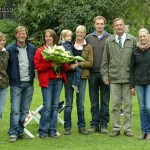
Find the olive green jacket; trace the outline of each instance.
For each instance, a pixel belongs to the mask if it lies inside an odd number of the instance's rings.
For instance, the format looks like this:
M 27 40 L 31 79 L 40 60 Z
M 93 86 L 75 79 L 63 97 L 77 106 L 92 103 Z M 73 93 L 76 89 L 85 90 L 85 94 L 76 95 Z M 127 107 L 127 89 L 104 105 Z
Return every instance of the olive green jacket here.
M 123 51 L 121 55 L 119 44 L 115 41 L 115 34 L 111 36 L 107 39 L 106 44 L 104 50 L 103 57 L 102 61 L 101 70 L 100 69 L 102 76 L 103 80 L 107 80 L 111 83 L 129 83 L 130 61 L 131 63 L 131 54 L 133 50 L 136 46 L 136 38 L 133 36 L 127 33 L 125 43 L 124 41 Z
M 9 83 L 9 79 L 6 70 L 7 72 L 8 61 L 9 55 L 7 51 L 0 51 L 0 88 L 4 88 L 8 87 Z
M 91 45 L 90 44 L 86 44 L 83 49 L 82 52 L 82 57 L 86 60 L 84 62 L 80 62 L 80 66 L 82 69 L 82 76 L 81 74 L 82 79 L 89 79 L 90 77 L 90 70 L 89 70 L 93 65 L 93 50 Z

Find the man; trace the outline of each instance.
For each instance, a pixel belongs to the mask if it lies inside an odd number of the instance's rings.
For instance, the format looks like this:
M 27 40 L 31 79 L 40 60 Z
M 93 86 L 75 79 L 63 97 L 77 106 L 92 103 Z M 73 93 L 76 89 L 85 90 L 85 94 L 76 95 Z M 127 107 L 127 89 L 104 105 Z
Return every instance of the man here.
M 125 32 L 125 24 L 123 19 L 121 18 L 116 18 L 113 23 L 114 31 L 114 35 L 110 36 L 107 41 L 105 47 L 104 51 L 102 64 L 101 69 L 101 73 L 105 84 L 108 85 L 110 84 L 111 93 L 112 101 L 112 110 L 113 126 L 113 130 L 111 135 L 109 136 L 113 137 L 118 136 L 120 133 L 120 127 L 121 129 L 120 120 L 120 116 L 119 112 L 120 108 L 121 100 L 124 105 L 124 134 L 129 137 L 133 136 L 132 132 L 131 131 L 131 108 L 132 104 L 131 97 L 129 82 L 129 78 L 130 62 L 132 50 L 133 50 L 136 44 L 136 39 L 131 35 Z
M 106 19 L 102 16 L 96 16 L 98 17 L 94 18 L 94 23 L 95 31 L 87 36 L 86 39 L 87 43 L 91 44 L 93 48 L 93 55 L 94 53 L 93 60 L 93 66 L 91 70 L 90 70 L 89 89 L 90 98 L 91 106 L 92 121 L 90 123 L 91 127 L 88 131 L 90 132 L 101 131 L 101 133 L 107 134 L 107 125 L 109 121 L 109 108 L 110 92 L 109 85 L 105 85 L 102 79 L 102 77 L 100 73 L 100 67 L 101 65 L 104 48 L 105 43 L 109 35 L 104 29 L 106 24 Z
M 34 76 L 35 76 L 33 59 L 35 52 L 35 47 L 31 44 L 27 42 L 26 41 L 28 33 L 28 31 L 26 27 L 22 26 L 18 26 L 16 29 L 16 35 L 15 33 L 16 41 L 16 42 L 10 45 L 6 48 L 9 53 L 8 70 L 8 74 L 10 82 L 10 97 L 11 105 L 10 122 L 9 137 L 9 141 L 12 142 L 16 142 L 17 138 L 23 138 L 24 125 L 24 121 L 29 112 L 29 110 L 32 98 L 33 92 L 33 84 Z

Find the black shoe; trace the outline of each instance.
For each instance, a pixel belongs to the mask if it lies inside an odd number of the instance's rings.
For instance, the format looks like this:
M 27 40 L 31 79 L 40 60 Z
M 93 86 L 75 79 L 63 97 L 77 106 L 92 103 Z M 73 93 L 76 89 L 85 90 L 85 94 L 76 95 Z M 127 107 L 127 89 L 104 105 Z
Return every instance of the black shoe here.
M 49 137 L 45 134 L 41 135 L 38 136 L 42 139 L 48 138 L 46 137 Z
M 80 128 L 78 132 L 81 134 L 85 135 L 89 135 L 89 133 L 85 128 L 81 128 L 81 130 Z
M 56 134 L 49 135 L 49 137 L 53 138 L 58 139 L 60 135 L 59 135 L 55 133 Z

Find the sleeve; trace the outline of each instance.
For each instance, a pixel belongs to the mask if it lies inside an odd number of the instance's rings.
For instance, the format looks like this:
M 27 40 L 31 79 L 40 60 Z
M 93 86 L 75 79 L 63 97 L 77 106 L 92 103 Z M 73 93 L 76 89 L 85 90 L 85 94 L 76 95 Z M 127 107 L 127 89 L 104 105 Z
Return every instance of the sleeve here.
M 102 62 L 100 72 L 102 76 L 103 80 L 109 80 L 108 74 L 110 73 L 108 73 L 109 69 L 109 57 L 110 59 L 109 48 L 107 40 L 106 42 L 103 54 Z
M 36 50 L 34 57 L 34 63 L 36 70 L 41 71 L 45 71 L 51 69 L 52 69 L 52 67 L 51 62 L 44 59 L 43 59 L 41 51 L 42 51 L 40 48 Z
M 80 67 L 83 68 L 91 68 L 93 65 L 93 50 L 91 45 L 88 45 L 88 54 L 87 58 L 84 62 L 80 62 Z M 84 58 L 84 57 L 83 56 L 83 58 Z
M 135 77 L 135 67 L 136 63 L 135 62 L 135 57 L 134 52 L 133 50 L 131 57 L 130 70 L 130 88 L 134 88 L 135 87 L 134 83 Z

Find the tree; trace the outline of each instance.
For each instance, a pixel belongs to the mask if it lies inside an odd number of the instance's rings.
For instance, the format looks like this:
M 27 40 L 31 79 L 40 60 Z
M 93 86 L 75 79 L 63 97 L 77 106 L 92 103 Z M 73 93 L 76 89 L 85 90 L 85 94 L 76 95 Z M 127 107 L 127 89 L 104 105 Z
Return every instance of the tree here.
M 132 30 L 137 29 L 138 28 L 134 25 L 138 23 L 137 22 L 139 15 L 141 20 L 140 24 L 143 23 L 144 25 L 148 24 L 148 15 L 146 16 L 145 14 L 146 10 L 149 11 L 148 8 L 149 3 L 145 0 L 144 1 L 144 6 L 143 4 L 143 0 L 139 0 L 138 2 L 135 0 L 130 1 L 128 0 L 123 1 L 121 0 L 76 0 L 74 1 L 66 0 L 16 0 L 17 2 L 15 13 L 18 18 L 19 22 L 21 22 L 21 24 L 26 25 L 29 29 L 29 33 L 31 33 L 33 38 L 34 37 L 38 39 L 38 40 L 42 38 L 41 37 L 43 30 L 50 28 L 54 29 L 58 34 L 62 31 L 60 30 L 67 28 L 75 32 L 75 28 L 80 24 L 85 25 L 87 29 L 87 32 L 92 32 L 93 30 L 93 18 L 98 15 L 102 15 L 106 18 L 107 22 L 106 30 L 110 31 L 108 32 L 113 32 L 112 29 L 112 23 L 114 18 L 117 17 L 123 17 L 130 26 Z

